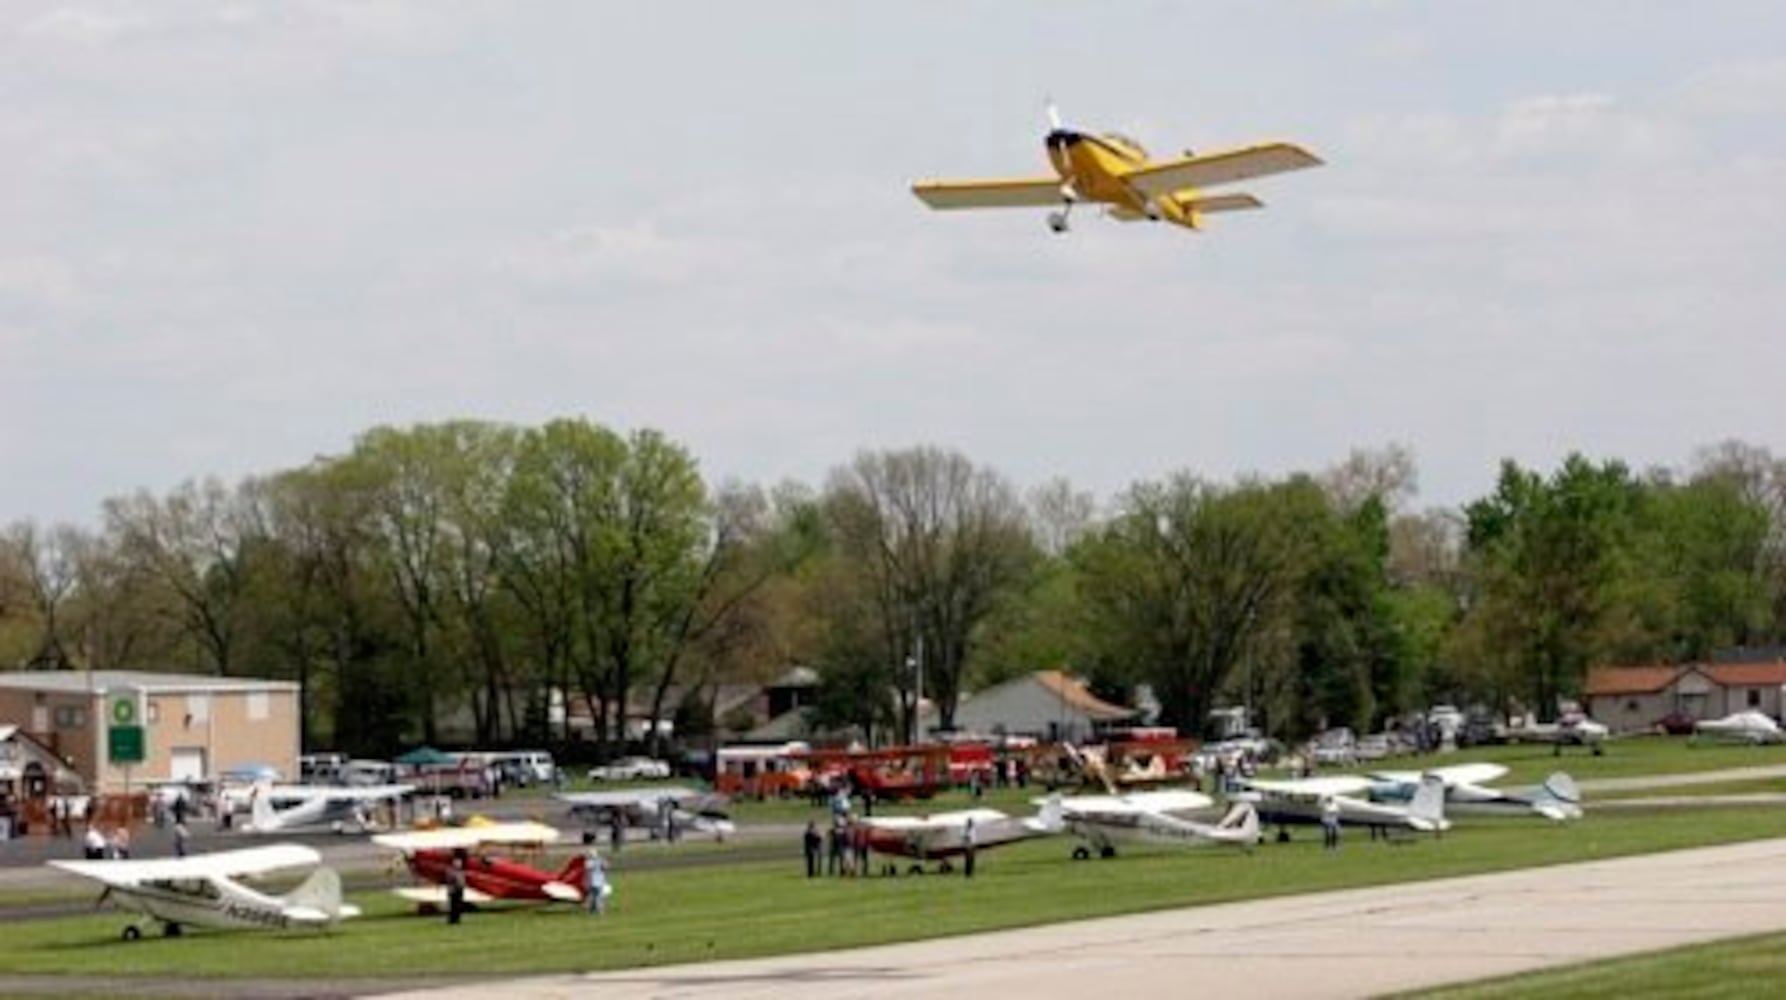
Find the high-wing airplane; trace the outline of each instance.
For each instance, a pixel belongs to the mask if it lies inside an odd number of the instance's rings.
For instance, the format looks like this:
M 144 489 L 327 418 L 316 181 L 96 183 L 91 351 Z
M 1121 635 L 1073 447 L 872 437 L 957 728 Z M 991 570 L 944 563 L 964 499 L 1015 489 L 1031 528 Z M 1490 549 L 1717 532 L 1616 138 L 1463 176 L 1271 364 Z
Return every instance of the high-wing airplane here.
M 1757 745 L 1778 743 L 1786 741 L 1786 733 L 1773 718 L 1757 710 L 1746 710 L 1715 720 L 1702 720 L 1695 724 L 1694 741 L 1705 739 L 1712 741 Z
M 998 810 L 981 808 L 917 816 L 864 817 L 855 821 L 867 827 L 868 847 L 877 853 L 913 859 L 912 871 L 919 872 L 924 862 L 935 860 L 947 867 L 949 860 L 966 851 L 968 824 L 972 822 L 974 850 L 979 851 L 1031 838 L 1062 833 L 1065 827 L 1061 796 L 1048 797 L 1037 816 L 1012 817 Z
M 1581 746 L 1589 748 L 1593 756 L 1602 756 L 1604 752 L 1604 743 L 1611 733 L 1608 727 L 1583 715 L 1576 714 L 1567 716 L 1555 723 L 1530 722 L 1521 727 L 1507 730 L 1508 740 L 1523 742 L 1551 743 L 1554 747 L 1554 754 L 1560 756 L 1564 746 Z
M 1208 194 L 1203 189 L 1319 165 L 1324 162 L 1302 147 L 1283 141 L 1206 153 L 1155 160 L 1134 140 L 1115 133 L 1098 135 L 1065 127 L 1052 103 L 1048 109 L 1051 128 L 1043 142 L 1054 176 L 993 179 L 923 181 L 912 185 L 913 193 L 930 207 L 941 210 L 1061 206 L 1047 218 L 1054 232 L 1066 232 L 1072 207 L 1079 202 L 1102 203 L 1110 216 L 1123 221 L 1161 220 L 1198 230 L 1207 214 L 1262 208 L 1264 204 L 1247 192 Z
M 647 786 L 612 791 L 560 793 L 554 797 L 569 806 L 571 815 L 589 826 L 608 826 L 617 817 L 628 827 L 650 829 L 657 836 L 661 831 L 665 810 L 679 832 L 690 831 L 709 834 L 722 841 L 737 829 L 726 813 L 727 801 L 724 796 L 681 786 Z
M 291 831 L 307 827 L 326 826 L 337 832 L 368 832 L 376 826 L 370 814 L 373 804 L 407 796 L 415 790 L 411 785 L 349 786 L 261 785 L 255 788 L 250 801 L 250 820 L 243 830 L 260 834 Z
M 1536 815 L 1558 822 L 1580 819 L 1583 814 L 1579 789 L 1572 778 L 1564 772 L 1553 773 L 1542 785 L 1526 789 L 1506 790 L 1487 787 L 1487 783 L 1503 777 L 1509 771 L 1505 766 L 1492 763 L 1474 763 L 1438 768 L 1427 771 L 1383 771 L 1370 775 L 1377 783 L 1371 790 L 1372 798 L 1381 801 L 1409 801 L 1426 776 L 1436 777 L 1444 783 L 1447 814 L 1472 815 Z
M 1387 829 L 1393 827 L 1425 832 L 1442 832 L 1451 826 L 1445 815 L 1445 783 L 1436 776 L 1425 776 L 1407 804 L 1375 802 L 1367 798 L 1374 782 L 1363 774 L 1286 780 L 1255 779 L 1244 782 L 1247 790 L 1234 797 L 1242 801 L 1254 801 L 1261 822 L 1280 826 L 1280 838 L 1286 837 L 1289 824 L 1317 824 L 1321 823 L 1323 799 L 1331 798 L 1337 807 L 1341 824 Z
M 1111 795 L 1074 796 L 1059 800 L 1065 827 L 1082 841 L 1072 852 L 1076 860 L 1088 859 L 1094 850 L 1103 858 L 1115 857 L 1117 840 L 1128 839 L 1195 845 L 1226 844 L 1250 850 L 1259 840 L 1259 819 L 1253 803 L 1235 802 L 1218 824 L 1201 823 L 1179 814 L 1213 806 L 1213 799 L 1194 791 L 1158 791 Z
M 478 906 L 496 900 L 581 903 L 585 894 L 585 858 L 575 854 L 562 869 L 554 873 L 493 853 L 490 848 L 516 845 L 539 846 L 556 841 L 558 830 L 536 822 L 472 823 L 466 826 L 374 835 L 374 843 L 400 851 L 411 874 L 430 885 L 398 888 L 392 892 L 423 907 L 441 907 L 447 904 L 447 886 L 455 852 L 465 851 L 465 901 Z
M 236 878 L 255 876 L 278 870 L 316 866 L 322 861 L 318 852 L 304 845 L 280 844 L 171 859 L 129 860 L 52 860 L 49 865 L 104 885 L 100 900 L 143 915 L 147 920 L 126 926 L 121 934 L 125 940 L 139 939 L 148 920 L 161 921 L 166 936 L 179 936 L 184 926 L 269 929 L 327 926 L 359 914 L 358 908 L 342 902 L 340 878 L 332 868 L 319 867 L 300 886 L 281 896 L 270 895 L 242 885 Z

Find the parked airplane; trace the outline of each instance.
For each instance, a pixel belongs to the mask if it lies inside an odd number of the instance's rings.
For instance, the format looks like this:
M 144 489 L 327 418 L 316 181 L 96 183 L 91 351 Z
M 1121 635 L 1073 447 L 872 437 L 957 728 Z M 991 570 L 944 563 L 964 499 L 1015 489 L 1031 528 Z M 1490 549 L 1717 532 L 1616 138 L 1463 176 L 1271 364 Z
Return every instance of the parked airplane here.
M 539 846 L 557 841 L 558 830 L 536 822 L 491 823 L 475 821 L 465 826 L 374 835 L 373 842 L 400 852 L 411 874 L 430 885 L 396 888 L 392 892 L 423 907 L 437 908 L 447 904 L 447 886 L 455 854 L 465 852 L 466 903 L 479 906 L 495 900 L 581 902 L 585 894 L 585 858 L 578 853 L 556 874 L 492 853 L 488 848 L 515 845 Z
M 1094 849 L 1104 859 L 1117 855 L 1116 840 L 1131 839 L 1193 845 L 1224 844 L 1251 849 L 1260 839 L 1258 812 L 1251 802 L 1235 802 L 1218 824 L 1199 822 L 1177 814 L 1209 807 L 1214 800 L 1200 793 L 1188 791 L 1156 791 L 1117 795 L 1069 797 L 1059 800 L 1066 829 L 1081 838 L 1072 855 L 1077 861 L 1089 858 Z M 1037 804 L 1045 805 L 1047 800 L 1037 800 Z
M 327 826 L 338 832 L 366 832 L 377 827 L 369 811 L 374 804 L 397 799 L 411 794 L 415 790 L 413 785 L 338 786 L 260 785 L 255 788 L 250 799 L 250 821 L 244 830 L 255 833 L 284 832 L 306 827 Z M 275 807 L 274 802 L 288 803 L 283 807 Z
M 980 851 L 1031 838 L 1064 832 L 1065 824 L 1061 797 L 1057 794 L 1048 798 L 1037 815 L 1032 817 L 1013 817 L 994 809 L 980 808 L 919 816 L 864 817 L 855 821 L 867 827 L 868 847 L 876 853 L 913 859 L 912 873 L 921 873 L 924 861 L 937 860 L 946 870 L 950 859 L 965 853 L 970 823 L 975 851 Z
M 1122 221 L 1165 220 L 1195 231 L 1207 214 L 1261 208 L 1264 204 L 1248 193 L 1206 194 L 1204 188 L 1320 165 L 1323 161 L 1302 147 L 1282 141 L 1215 152 L 1154 160 L 1135 140 L 1111 132 L 1101 135 L 1064 128 L 1057 110 L 1050 103 L 1048 113 L 1051 127 L 1043 142 L 1054 176 L 920 182 L 912 186 L 913 193 L 930 207 L 939 210 L 1018 207 L 1061 206 L 1047 217 L 1051 230 L 1065 233 L 1071 208 L 1080 201 L 1102 203 L 1110 216 Z
M 723 796 L 681 786 L 648 786 L 614 791 L 561 793 L 554 797 L 570 806 L 570 814 L 590 828 L 609 827 L 617 817 L 626 827 L 649 829 L 654 837 L 663 835 L 666 820 L 674 825 L 678 834 L 689 831 L 708 834 L 721 842 L 737 830 L 726 812 L 727 799 Z
M 1508 739 L 1515 742 L 1540 742 L 1553 744 L 1555 754 L 1560 755 L 1564 746 L 1583 746 L 1589 748 L 1594 756 L 1604 755 L 1604 744 L 1610 733 L 1608 727 L 1581 714 L 1574 714 L 1563 718 L 1556 723 L 1529 722 L 1521 727 L 1509 729 L 1506 734 Z
M 1580 792 L 1573 779 L 1564 772 L 1554 773 L 1541 785 L 1526 789 L 1506 790 L 1486 787 L 1487 783 L 1503 777 L 1509 771 L 1505 766 L 1492 763 L 1474 763 L 1438 768 L 1426 772 L 1408 771 L 1385 771 L 1372 774 L 1377 783 L 1371 790 L 1372 798 L 1379 801 L 1404 802 L 1410 801 L 1426 776 L 1436 777 L 1444 783 L 1446 814 L 1473 815 L 1536 815 L 1558 822 L 1580 819 L 1583 815 Z
M 1704 738 L 1713 741 L 1757 745 L 1778 743 L 1786 741 L 1786 733 L 1773 718 L 1757 710 L 1746 710 L 1715 720 L 1702 720 L 1695 724 L 1694 742 Z
M 1280 826 L 1280 839 L 1287 839 L 1287 826 L 1291 824 L 1319 824 L 1322 819 L 1322 802 L 1330 797 L 1337 807 L 1341 824 L 1384 829 L 1398 827 L 1423 832 L 1442 832 L 1451 826 L 1445 815 L 1445 786 L 1442 779 L 1430 776 L 1424 778 L 1410 800 L 1404 805 L 1371 801 L 1367 798 L 1373 783 L 1369 777 L 1354 775 L 1285 780 L 1251 780 L 1245 783 L 1247 790 L 1234 797 L 1239 800 L 1255 802 L 1261 822 Z
M 278 870 L 316 866 L 322 859 L 315 849 L 295 844 L 282 844 L 171 859 L 50 861 L 49 865 L 104 885 L 100 900 L 160 922 L 167 937 L 179 936 L 186 925 L 221 928 L 282 929 L 294 927 L 324 927 L 360 913 L 357 907 L 342 902 L 340 878 L 332 868 L 320 867 L 291 892 L 277 896 L 251 889 L 235 880 L 240 876 L 255 876 Z M 140 938 L 147 920 L 126 926 L 121 934 L 126 941 Z

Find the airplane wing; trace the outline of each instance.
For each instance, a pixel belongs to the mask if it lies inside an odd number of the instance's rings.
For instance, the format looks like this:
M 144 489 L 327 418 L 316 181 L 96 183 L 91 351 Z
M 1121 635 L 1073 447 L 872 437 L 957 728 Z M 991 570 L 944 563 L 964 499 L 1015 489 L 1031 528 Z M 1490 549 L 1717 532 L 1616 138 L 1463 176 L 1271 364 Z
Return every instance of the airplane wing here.
M 644 788 L 617 791 L 564 793 L 555 794 L 554 798 L 572 806 L 600 808 L 616 808 L 634 806 L 650 808 L 666 798 L 679 803 L 694 801 L 705 797 L 707 793 L 701 791 L 680 786 Z
M 1214 804 L 1214 800 L 1208 796 L 1198 792 L 1183 790 L 1160 790 L 1147 792 L 1136 792 L 1123 796 L 1128 802 L 1145 811 L 1155 813 L 1181 812 L 1203 809 Z
M 398 887 L 391 891 L 399 897 L 416 903 L 444 908 L 449 904 L 447 887 L 440 885 Z M 485 893 L 468 887 L 464 891 L 464 901 L 473 905 L 484 905 L 492 902 L 494 898 Z
M 248 876 L 283 869 L 313 866 L 321 863 L 321 856 L 314 848 L 296 844 L 278 844 L 259 847 L 174 858 L 137 860 L 53 860 L 48 863 L 53 867 L 110 885 L 133 885 L 153 880 Z
M 1248 787 L 1264 793 L 1297 797 L 1348 796 L 1355 795 L 1368 791 L 1372 783 L 1371 779 L 1361 776 L 1339 776 L 1286 780 L 1253 780 L 1248 782 Z
M 372 838 L 375 844 L 408 853 L 425 850 L 471 849 L 488 844 L 541 844 L 555 842 L 560 834 L 554 827 L 534 822 L 515 822 L 511 823 L 494 823 L 380 834 Z
M 1223 184 L 1320 165 L 1323 161 L 1296 144 L 1280 142 L 1250 146 L 1211 154 L 1197 155 L 1145 166 L 1123 175 L 1122 180 L 1148 197 L 1170 194 L 1186 188 L 1199 188 Z
M 1509 770 L 1506 766 L 1494 763 L 1481 762 L 1432 769 L 1427 773 L 1437 776 L 1443 780 L 1447 786 L 1464 785 L 1484 785 L 1504 777 Z M 1412 783 L 1418 783 L 1420 777 L 1416 776 Z
M 919 182 L 912 186 L 913 193 L 933 209 L 944 210 L 986 208 L 1056 206 L 1063 204 L 1062 181 L 1059 177 L 1042 178 L 999 179 Z

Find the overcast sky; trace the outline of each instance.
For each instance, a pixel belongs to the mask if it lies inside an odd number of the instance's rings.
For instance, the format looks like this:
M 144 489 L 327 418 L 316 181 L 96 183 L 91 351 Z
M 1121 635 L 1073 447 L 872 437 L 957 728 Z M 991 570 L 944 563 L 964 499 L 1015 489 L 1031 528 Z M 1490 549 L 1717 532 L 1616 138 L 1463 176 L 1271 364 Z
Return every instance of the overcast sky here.
M 693 449 L 710 478 L 818 481 L 859 449 L 941 443 L 1029 485 L 1060 474 L 1101 496 L 1180 468 L 1216 477 L 1326 467 L 1354 447 L 1406 443 L 1419 459 L 1422 505 L 1456 504 L 1487 492 L 1503 456 L 1549 469 L 1567 451 L 1678 467 L 1701 445 L 1734 436 L 1781 451 L 1786 346 L 1786 5 L 1770 2 L 847 3 L 11 2 L 0 8 L 0 519 L 93 521 L 103 498 L 210 474 L 234 480 L 343 452 L 370 426 L 472 417 L 528 424 L 578 414 L 619 429 L 656 426 Z M 1074 127 L 1129 132 L 1159 154 L 1282 138 L 1305 143 L 1329 166 L 1253 183 L 1268 210 L 1214 219 L 1203 234 L 1079 215 L 1069 237 L 1049 234 L 1041 210 L 932 214 L 908 193 L 914 178 L 1040 173 L 1048 95 Z

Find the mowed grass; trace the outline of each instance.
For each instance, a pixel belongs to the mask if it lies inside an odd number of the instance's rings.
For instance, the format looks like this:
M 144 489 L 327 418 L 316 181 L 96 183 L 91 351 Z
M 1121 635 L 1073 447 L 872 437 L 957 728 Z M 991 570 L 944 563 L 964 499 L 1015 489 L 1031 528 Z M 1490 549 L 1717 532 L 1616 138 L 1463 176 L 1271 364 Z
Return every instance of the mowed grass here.
M 1515 744 L 1475 747 L 1450 753 L 1388 758 L 1349 770 L 1364 772 L 1383 770 L 1416 770 L 1462 763 L 1493 762 L 1508 766 L 1509 774 L 1493 784 L 1502 788 L 1536 784 L 1555 771 L 1565 771 L 1578 780 L 1670 775 L 1759 766 L 1786 766 L 1786 744 L 1765 746 L 1716 745 L 1692 745 L 1687 738 L 1645 735 L 1607 741 L 1604 754 L 1597 757 L 1583 747 L 1564 747 L 1560 756 L 1553 746 L 1542 744 Z
M 450 974 L 481 975 L 608 969 L 677 962 L 833 949 L 1164 908 L 1485 872 L 1775 836 L 1781 829 L 1779 810 L 1732 810 L 1676 811 L 1594 817 L 1566 826 L 1506 819 L 1461 826 L 1445 837 L 1389 846 L 1352 833 L 1339 853 L 1326 853 L 1307 834 L 1292 844 L 1267 843 L 1250 855 L 1220 850 L 1135 849 L 1109 861 L 1072 862 L 1067 837 L 1033 841 L 984 854 L 979 877 L 941 876 L 807 880 L 795 862 L 620 873 L 612 911 L 599 919 L 564 906 L 471 914 L 457 927 L 413 915 L 396 899 L 380 892 L 355 897 L 369 914 L 323 934 L 197 931 L 176 940 L 153 936 L 129 945 L 117 939 L 129 916 L 115 913 L 8 925 L 0 936 L 0 972 L 143 976 L 390 977 Z
M 1524 998 L 1590 998 L 1633 995 L 1707 998 L 1779 996 L 1786 973 L 1786 934 L 1771 934 L 1572 966 L 1408 995 L 1435 1000 L 1520 1000 Z
M 1678 785 L 1636 789 L 1624 789 L 1595 793 L 1588 797 L 1589 803 L 1644 798 L 1699 798 L 1703 797 L 1786 793 L 1786 777 L 1741 779 L 1688 785 Z

